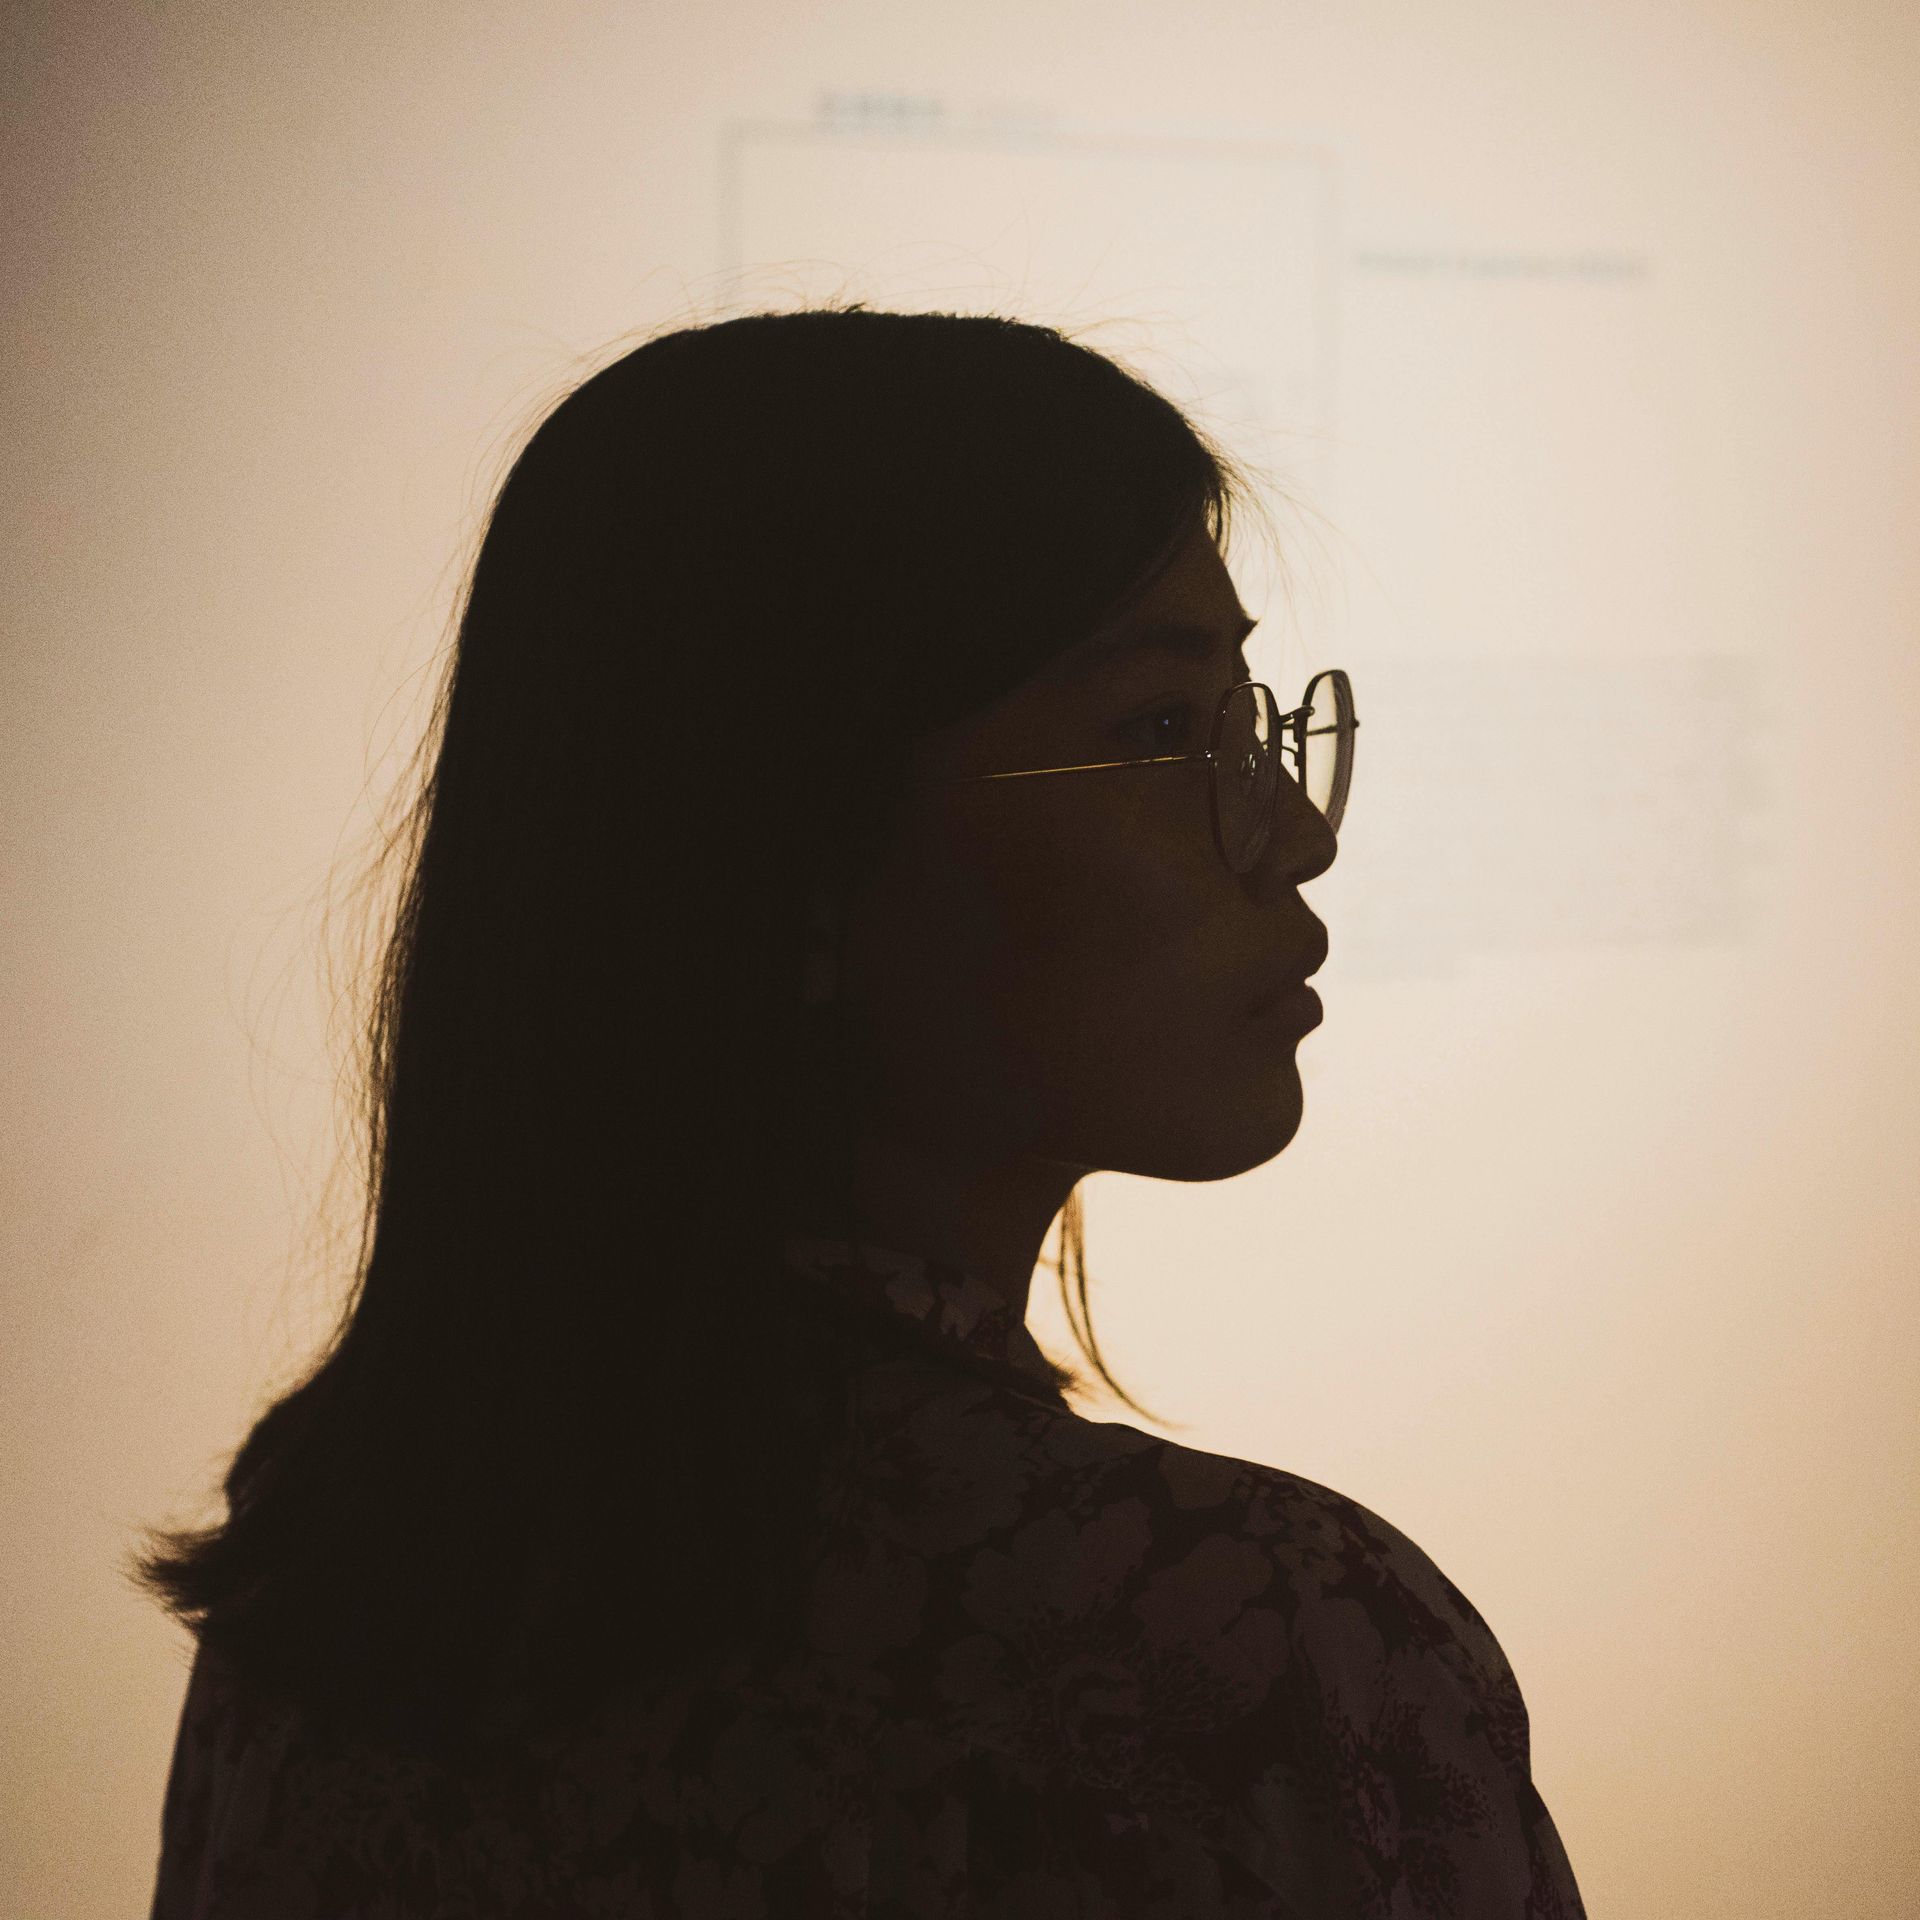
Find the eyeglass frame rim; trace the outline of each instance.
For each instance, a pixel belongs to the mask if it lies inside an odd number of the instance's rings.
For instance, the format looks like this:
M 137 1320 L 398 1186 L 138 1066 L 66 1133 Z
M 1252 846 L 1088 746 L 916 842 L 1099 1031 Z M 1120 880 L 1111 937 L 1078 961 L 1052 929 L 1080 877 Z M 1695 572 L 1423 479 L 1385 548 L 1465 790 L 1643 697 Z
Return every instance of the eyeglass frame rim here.
M 1207 748 L 1193 752 L 1113 761 L 951 776 L 945 784 L 963 784 L 981 781 L 1083 771 L 1111 770 L 1128 767 L 1176 764 L 1197 761 L 1213 763 L 1218 755 L 1218 740 L 1227 703 L 1245 686 L 1258 687 L 1277 708 L 1277 697 L 1266 683 L 1250 679 L 1233 683 L 1223 694 L 1215 712 Z M 1276 716 L 1276 727 L 1285 727 L 1311 712 L 1313 690 L 1321 679 L 1333 679 L 1343 688 L 1350 722 L 1349 734 L 1356 733 L 1361 722 L 1353 705 L 1350 676 L 1342 669 L 1328 668 L 1312 675 L 1307 682 L 1305 703 Z M 1218 780 L 1210 785 L 1209 807 L 1216 843 L 1224 860 L 1226 855 L 1218 818 Z M 1344 817 L 1344 790 L 1336 797 Z M 1312 730 L 1315 734 L 1338 731 L 1338 727 Z M 1301 743 L 1308 735 L 1304 726 L 1298 728 Z M 1295 747 L 1304 764 L 1303 746 Z

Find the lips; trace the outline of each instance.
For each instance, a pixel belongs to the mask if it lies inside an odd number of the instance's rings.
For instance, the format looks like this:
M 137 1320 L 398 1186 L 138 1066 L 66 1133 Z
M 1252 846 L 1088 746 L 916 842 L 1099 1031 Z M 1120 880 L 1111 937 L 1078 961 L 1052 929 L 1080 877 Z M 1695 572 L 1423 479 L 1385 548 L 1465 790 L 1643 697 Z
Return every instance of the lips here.
M 1318 962 L 1304 973 L 1290 976 L 1283 981 L 1269 988 L 1249 1009 L 1250 1014 L 1258 1015 L 1267 1012 L 1281 1001 L 1300 994 L 1312 972 L 1318 971 Z
M 1323 1017 L 1322 1005 L 1314 989 L 1302 982 L 1250 1014 L 1249 1019 L 1262 1027 L 1271 1024 L 1304 1034 L 1320 1024 Z
M 1272 989 L 1248 1010 L 1251 1015 L 1257 1017 L 1270 1011 L 1282 1001 L 1299 994 L 1307 984 L 1303 976 L 1288 981 Z
M 1311 964 L 1270 984 L 1249 1010 L 1249 1014 L 1260 1014 L 1269 1010 L 1282 1000 L 1299 993 L 1308 979 L 1324 965 L 1330 949 L 1326 926 L 1313 918 L 1311 925 L 1313 933 L 1317 934 Z M 1294 931 L 1284 944 L 1297 952 L 1300 944 L 1298 931 Z

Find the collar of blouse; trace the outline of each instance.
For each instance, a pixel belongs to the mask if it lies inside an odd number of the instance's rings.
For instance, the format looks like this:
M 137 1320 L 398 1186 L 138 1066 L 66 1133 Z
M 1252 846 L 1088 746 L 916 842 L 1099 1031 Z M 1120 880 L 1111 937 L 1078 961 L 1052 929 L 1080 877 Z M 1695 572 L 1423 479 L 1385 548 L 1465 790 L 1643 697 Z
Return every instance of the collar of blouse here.
M 848 1297 L 899 1315 L 960 1352 L 1010 1367 L 1053 1390 L 1053 1374 L 1039 1347 L 1004 1297 L 969 1271 L 918 1253 L 795 1231 L 785 1237 L 787 1265 Z

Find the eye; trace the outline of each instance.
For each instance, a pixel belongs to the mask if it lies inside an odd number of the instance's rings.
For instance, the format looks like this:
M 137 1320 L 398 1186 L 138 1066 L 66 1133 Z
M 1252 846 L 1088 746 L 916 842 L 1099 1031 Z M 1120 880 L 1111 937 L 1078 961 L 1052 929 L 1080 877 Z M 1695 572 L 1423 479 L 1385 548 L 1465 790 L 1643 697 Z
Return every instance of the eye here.
M 1152 754 L 1168 754 L 1191 750 L 1195 742 L 1197 711 L 1189 702 L 1178 702 L 1157 707 L 1127 723 L 1123 732 L 1144 742 Z

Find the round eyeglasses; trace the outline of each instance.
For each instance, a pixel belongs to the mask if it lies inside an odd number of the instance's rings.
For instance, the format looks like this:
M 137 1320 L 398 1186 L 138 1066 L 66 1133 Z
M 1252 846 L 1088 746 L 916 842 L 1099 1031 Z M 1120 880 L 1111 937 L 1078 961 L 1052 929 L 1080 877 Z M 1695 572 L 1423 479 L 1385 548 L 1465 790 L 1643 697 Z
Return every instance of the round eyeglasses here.
M 1282 713 L 1269 687 L 1253 681 L 1237 683 L 1222 696 L 1204 752 L 960 776 L 962 782 L 1203 761 L 1211 764 L 1210 817 L 1216 845 L 1231 871 L 1244 875 L 1258 863 L 1270 838 L 1282 765 L 1337 834 L 1344 814 L 1353 762 L 1353 737 L 1359 725 L 1348 674 L 1331 668 L 1310 679 L 1302 705 Z

